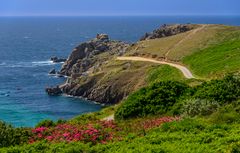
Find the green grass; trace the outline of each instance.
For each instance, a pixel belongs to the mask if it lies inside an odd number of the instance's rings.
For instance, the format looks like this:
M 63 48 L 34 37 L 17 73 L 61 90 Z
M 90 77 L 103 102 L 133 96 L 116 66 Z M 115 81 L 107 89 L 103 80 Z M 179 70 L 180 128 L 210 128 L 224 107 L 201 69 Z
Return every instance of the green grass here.
M 188 65 L 189 65 L 189 67 L 193 72 L 195 74 L 201 77 L 212 78 L 217 76 L 223 74 L 231 72 L 239 71 L 240 65 L 240 40 L 230 40 L 232 41 L 227 41 L 223 43 L 215 45 L 211 47 L 202 50 L 192 55 L 185 58 L 184 58 L 183 62 Z
M 29 145 L 18 146 L 0 149 L 0 152 L 7 152 L 11 153 L 18 152 L 35 152 L 52 153 L 56 152 L 63 153 L 73 153 L 86 152 L 84 153 L 92 152 L 96 153 L 101 152 L 112 153 L 141 152 L 148 153 L 155 152 L 166 153 L 164 152 L 179 153 L 199 153 L 206 152 L 210 153 L 221 152 L 229 152 L 236 153 L 240 151 L 240 134 L 239 123 L 231 124 L 212 124 L 203 119 L 199 118 L 200 119 L 185 119 L 179 122 L 166 123 L 159 127 L 151 130 L 147 132 L 145 136 L 139 136 L 132 134 L 127 135 L 123 141 L 118 141 L 110 143 L 106 145 L 101 144 L 95 145 L 89 144 L 85 144 L 78 142 L 67 144 L 69 143 L 60 143 L 54 144 L 42 142 Z
M 176 61 L 180 61 L 186 56 L 188 56 L 196 52 L 200 49 L 203 49 L 214 44 L 217 44 L 223 40 L 226 36 L 229 32 L 229 31 L 234 32 L 238 31 L 239 29 L 222 25 L 205 25 L 205 27 L 196 32 L 192 31 L 187 32 L 172 36 L 163 38 L 144 41 L 139 42 L 134 46 L 131 48 L 129 53 L 127 54 L 136 53 L 143 54 L 148 55 L 148 54 L 152 55 L 156 55 L 159 57 L 164 57 L 164 56 L 168 51 L 169 53 L 167 57 L 170 60 Z
M 174 80 L 177 81 L 184 80 L 184 77 L 182 73 L 177 69 L 167 65 L 161 65 L 159 66 L 155 66 L 150 69 L 148 73 L 147 80 L 147 81 L 149 84 L 160 81 Z

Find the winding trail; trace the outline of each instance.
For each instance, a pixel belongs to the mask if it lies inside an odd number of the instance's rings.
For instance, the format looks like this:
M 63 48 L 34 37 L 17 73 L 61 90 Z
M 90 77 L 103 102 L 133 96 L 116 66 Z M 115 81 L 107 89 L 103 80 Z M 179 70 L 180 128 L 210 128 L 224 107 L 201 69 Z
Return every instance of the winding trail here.
M 174 67 L 178 69 L 182 72 L 185 77 L 185 78 L 190 79 L 195 78 L 189 69 L 184 66 L 177 64 L 165 61 L 161 61 L 153 59 L 141 57 L 129 56 L 131 57 L 117 57 L 117 60 L 121 60 L 121 61 L 125 60 L 132 61 L 137 61 L 150 62 L 160 64 L 168 65 Z
M 186 36 L 177 43 L 168 49 L 164 56 L 167 61 L 168 56 L 172 49 L 176 48 L 178 46 L 188 39 L 191 39 L 192 36 L 198 32 L 204 29 L 207 25 L 203 24 L 205 25 L 202 25 L 199 27 L 190 31 L 189 32 L 187 36 Z

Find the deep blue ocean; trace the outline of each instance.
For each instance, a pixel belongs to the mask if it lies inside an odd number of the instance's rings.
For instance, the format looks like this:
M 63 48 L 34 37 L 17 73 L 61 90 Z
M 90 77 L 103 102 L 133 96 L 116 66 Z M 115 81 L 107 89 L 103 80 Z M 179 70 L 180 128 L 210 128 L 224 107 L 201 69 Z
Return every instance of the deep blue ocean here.
M 64 82 L 66 78 L 59 78 L 48 76 L 49 70 L 53 68 L 60 69 L 61 64 L 54 64 L 49 61 L 50 56 L 66 57 L 70 54 L 73 48 L 81 42 L 91 39 L 98 33 L 106 33 L 110 35 L 111 39 L 115 39 L 130 42 L 136 42 L 145 32 L 149 32 L 163 24 L 178 23 L 212 23 L 232 25 L 240 25 L 240 17 L 234 16 L 223 16 L 225 17 L 215 16 L 208 17 L 200 16 L 169 16 L 167 17 L 0 17 L 0 120 L 13 124 L 15 126 L 33 126 L 38 122 L 44 119 L 50 119 L 54 120 L 61 119 L 68 119 L 77 115 L 100 110 L 102 106 L 80 99 L 61 96 L 59 97 L 50 97 L 45 92 L 45 87 L 59 84 Z

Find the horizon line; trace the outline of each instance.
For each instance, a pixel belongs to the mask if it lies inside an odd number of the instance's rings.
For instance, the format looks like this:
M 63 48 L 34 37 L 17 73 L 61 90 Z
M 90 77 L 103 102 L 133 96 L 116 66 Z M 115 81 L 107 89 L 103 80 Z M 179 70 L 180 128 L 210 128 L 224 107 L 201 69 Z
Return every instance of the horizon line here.
M 150 17 L 173 16 L 240 16 L 240 14 L 115 14 L 111 15 L 107 14 L 92 14 L 72 15 L 63 15 L 59 14 L 53 15 L 55 14 L 50 15 L 38 14 L 40 15 L 35 14 L 37 15 L 1 15 L 0 13 L 0 17 L 144 17 L 142 16 Z

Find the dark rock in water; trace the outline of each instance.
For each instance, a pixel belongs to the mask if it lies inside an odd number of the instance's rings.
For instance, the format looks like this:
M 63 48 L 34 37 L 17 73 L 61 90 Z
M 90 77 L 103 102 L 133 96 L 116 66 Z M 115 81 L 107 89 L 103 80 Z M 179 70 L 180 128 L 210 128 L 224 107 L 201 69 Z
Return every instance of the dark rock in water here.
M 65 77 L 65 76 L 61 74 L 58 72 L 57 71 L 56 76 L 62 78 L 60 77 Z
M 167 25 L 166 24 L 162 25 L 159 29 L 157 29 L 150 33 L 146 33 L 140 40 L 140 41 L 152 39 L 161 38 L 170 36 L 178 34 L 189 31 L 195 28 L 196 26 L 197 25 L 189 24 L 179 24 Z
M 52 69 L 49 71 L 49 75 L 51 75 L 59 77 L 66 77 L 63 75 L 59 72 L 54 69 Z
M 67 59 L 64 58 L 52 57 L 49 59 L 55 63 L 58 63 L 65 62 Z
M 55 69 L 51 69 L 49 72 L 50 75 L 56 75 L 57 73 Z
M 45 91 L 49 94 L 47 95 L 56 96 L 61 95 L 63 93 L 61 89 L 61 87 L 60 89 L 58 85 L 57 87 L 50 87 L 45 89 Z

